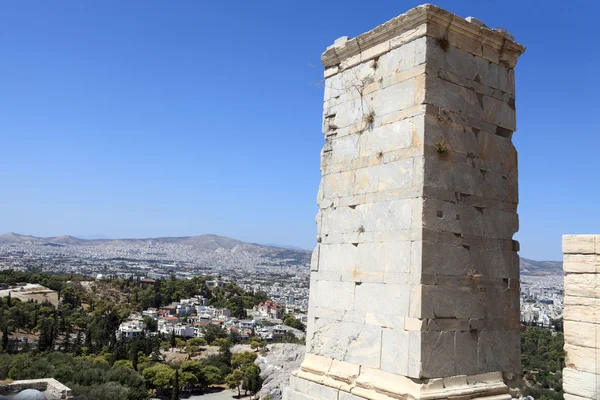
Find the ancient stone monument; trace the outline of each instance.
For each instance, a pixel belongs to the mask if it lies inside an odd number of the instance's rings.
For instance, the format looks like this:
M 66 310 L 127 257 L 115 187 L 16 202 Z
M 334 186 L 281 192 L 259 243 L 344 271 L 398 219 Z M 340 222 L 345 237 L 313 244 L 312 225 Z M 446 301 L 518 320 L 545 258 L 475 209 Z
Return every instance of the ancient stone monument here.
M 432 399 L 510 398 L 510 382 L 520 372 L 518 243 L 511 239 L 518 228 L 517 154 L 510 137 L 515 130 L 515 91 L 513 67 L 524 50 L 506 31 L 490 29 L 474 18 L 464 19 L 432 5 L 423 5 L 397 17 L 355 38 L 341 37 L 321 55 L 325 71 L 323 131 L 326 141 L 322 154 L 322 180 L 318 195 L 318 246 L 313 254 L 306 356 L 299 370 L 295 371 L 284 394 L 287 400 Z
M 564 235 L 563 240 L 563 247 L 564 259 L 563 268 L 565 273 L 564 284 L 564 306 L 565 368 L 563 372 L 563 386 L 565 400 L 573 400 L 596 399 L 600 398 L 600 292 L 599 288 L 600 278 L 600 235 Z

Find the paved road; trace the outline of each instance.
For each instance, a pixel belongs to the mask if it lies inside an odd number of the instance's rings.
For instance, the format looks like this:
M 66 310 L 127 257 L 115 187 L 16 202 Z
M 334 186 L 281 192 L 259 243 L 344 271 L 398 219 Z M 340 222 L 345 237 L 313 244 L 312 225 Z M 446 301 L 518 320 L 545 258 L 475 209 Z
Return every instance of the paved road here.
M 224 389 L 224 390 L 216 392 L 208 393 L 201 395 L 195 395 L 188 398 L 182 398 L 182 400 L 237 400 L 239 399 L 234 399 L 233 395 L 237 395 L 237 391 L 232 391 L 228 389 Z M 248 397 L 241 399 L 250 399 Z
M 237 391 L 232 391 L 228 389 L 223 389 L 225 390 L 210 392 L 212 393 L 206 393 L 202 395 L 194 395 L 187 397 L 182 396 L 180 400 L 250 400 L 251 396 L 242 397 L 239 399 L 233 395 L 237 395 Z

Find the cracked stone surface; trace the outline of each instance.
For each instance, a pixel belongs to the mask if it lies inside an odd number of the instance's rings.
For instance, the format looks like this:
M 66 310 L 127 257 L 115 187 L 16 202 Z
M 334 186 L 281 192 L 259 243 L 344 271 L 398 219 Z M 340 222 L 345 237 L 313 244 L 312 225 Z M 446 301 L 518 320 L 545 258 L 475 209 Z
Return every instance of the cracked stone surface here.
M 271 400 L 282 400 L 282 391 L 284 387 L 288 386 L 290 374 L 299 367 L 304 357 L 305 349 L 304 345 L 280 343 L 266 346 L 269 351 L 259 356 L 255 362 L 261 369 L 261 377 L 263 380 L 263 384 L 259 394 L 260 398 L 264 398 L 268 396 Z

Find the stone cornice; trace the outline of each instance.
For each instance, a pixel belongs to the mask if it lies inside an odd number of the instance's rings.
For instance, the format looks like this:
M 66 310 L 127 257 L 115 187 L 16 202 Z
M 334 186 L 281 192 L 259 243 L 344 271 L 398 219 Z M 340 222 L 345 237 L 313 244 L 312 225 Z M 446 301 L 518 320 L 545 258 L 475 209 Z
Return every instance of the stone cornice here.
M 376 369 L 363 367 L 307 353 L 300 369 L 293 372 L 293 376 L 350 393 L 368 400 L 432 400 L 445 399 L 454 397 L 466 400 L 480 398 L 484 396 L 496 396 L 495 400 L 506 400 L 511 398 L 509 387 L 504 382 L 502 372 L 494 372 L 468 376 L 462 375 L 443 378 L 423 379 L 414 379 L 386 372 Z
M 369 31 L 351 39 L 340 38 L 322 54 L 321 61 L 325 68 L 335 68 L 348 59 L 366 52 L 368 56 L 359 57 L 361 62 L 397 47 L 409 41 L 424 36 L 428 36 L 440 39 L 444 38 L 452 45 L 493 62 L 513 69 L 519 56 L 525 51 L 525 47 L 514 41 L 511 35 L 502 30 L 493 30 L 475 22 L 470 22 L 447 11 L 431 4 L 425 4 L 412 9 Z M 389 41 L 389 45 L 381 45 L 381 51 L 369 52 L 366 51 Z

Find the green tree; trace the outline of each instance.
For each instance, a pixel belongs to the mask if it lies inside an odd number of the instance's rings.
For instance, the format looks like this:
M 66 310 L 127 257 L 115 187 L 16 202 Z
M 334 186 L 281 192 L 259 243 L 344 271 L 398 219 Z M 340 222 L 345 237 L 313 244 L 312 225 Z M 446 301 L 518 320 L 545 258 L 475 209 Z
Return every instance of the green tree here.
M 178 349 L 182 349 L 185 348 L 186 344 L 186 343 L 183 339 L 179 338 L 176 338 L 176 346 Z
M 113 365 L 114 368 L 125 368 L 134 370 L 134 367 L 132 361 L 128 360 L 117 360 L 119 361 L 115 361 L 115 362 Z
M 257 354 L 253 352 L 239 352 L 231 356 L 231 367 L 234 369 L 245 367 L 247 365 L 253 364 L 257 357 Z
M 202 346 L 206 346 L 207 344 L 206 340 L 203 338 L 195 337 L 197 338 L 192 338 L 187 341 L 187 343 L 192 345 L 195 346 L 201 347 Z
M 174 379 L 173 384 L 171 400 L 178 400 L 180 399 L 179 392 L 179 370 L 175 369 Z
M 40 351 L 44 351 L 52 349 L 53 345 L 54 337 L 54 321 L 49 318 L 44 318 L 40 323 L 40 333 L 38 345 Z
M 224 363 L 229 367 L 231 367 L 231 361 L 232 355 L 231 351 L 232 343 L 228 341 L 230 340 L 224 339 L 218 339 L 215 341 L 219 347 L 219 356 Z
M 7 351 L 8 349 L 8 342 L 9 338 L 8 333 L 8 327 L 6 326 L 5 325 L 2 329 L 2 343 L 1 347 L 3 351 Z
M 289 316 L 284 320 L 284 324 L 301 331 L 304 332 L 306 328 L 304 324 L 298 319 L 290 316 Z
M 173 351 L 177 344 L 176 337 L 174 331 L 172 332 L 171 333 L 170 342 L 171 348 Z
M 149 387 L 154 388 L 160 389 L 164 389 L 170 385 L 173 379 L 175 371 L 166 364 L 156 364 L 152 366 L 147 368 L 142 371 L 142 375 L 146 382 Z
M 221 338 L 227 338 L 227 333 L 219 326 L 215 324 L 210 324 L 204 328 L 204 337 L 207 343 L 212 344 L 216 339 Z
M 233 390 L 237 389 L 238 391 L 238 397 L 241 397 L 241 392 L 240 388 L 244 377 L 244 375 L 242 371 L 238 369 L 236 369 L 224 379 L 229 389 Z
M 262 380 L 260 376 L 260 369 L 257 365 L 253 364 L 247 364 L 243 369 L 243 381 L 244 389 L 250 392 L 253 396 L 261 389 L 262 384 Z
M 144 319 L 144 326 L 145 324 L 147 330 L 151 332 L 156 332 L 158 329 L 158 321 L 153 318 L 149 316 L 146 316 Z
M 201 375 L 201 381 L 207 388 L 211 385 L 217 384 L 222 382 L 223 378 L 220 369 L 212 365 L 202 366 Z

